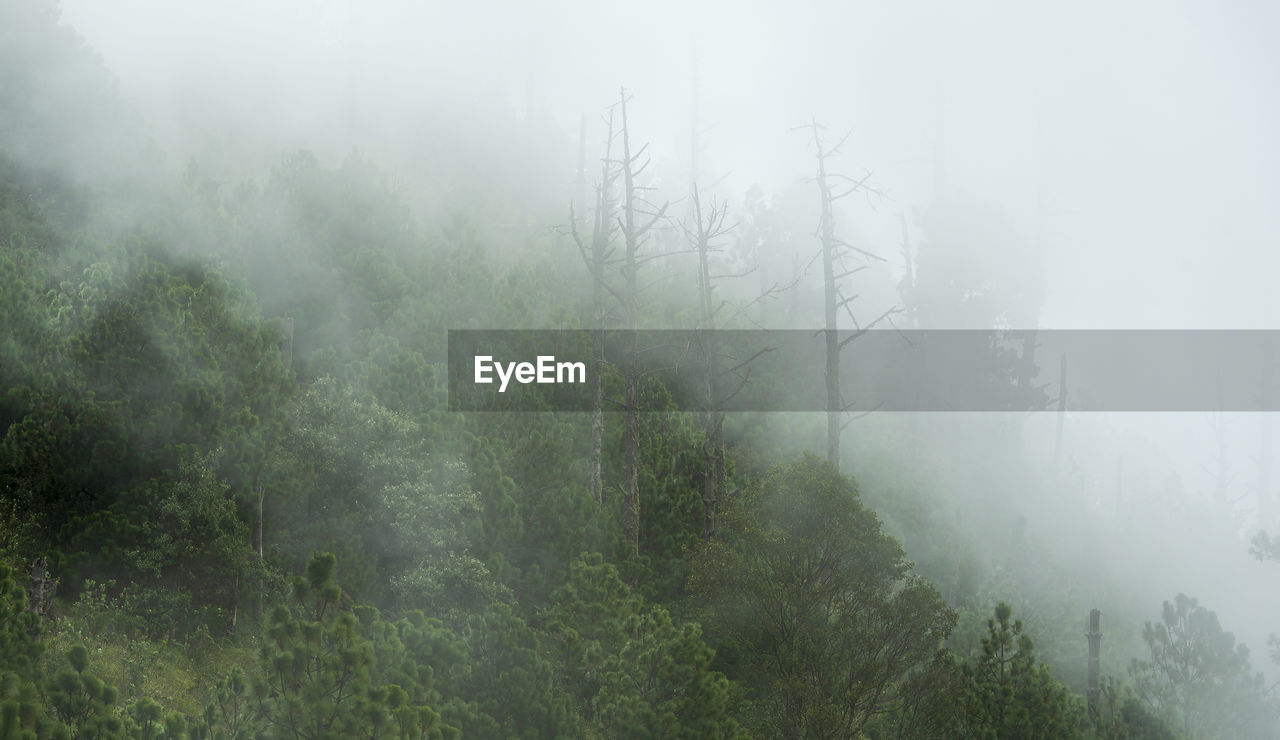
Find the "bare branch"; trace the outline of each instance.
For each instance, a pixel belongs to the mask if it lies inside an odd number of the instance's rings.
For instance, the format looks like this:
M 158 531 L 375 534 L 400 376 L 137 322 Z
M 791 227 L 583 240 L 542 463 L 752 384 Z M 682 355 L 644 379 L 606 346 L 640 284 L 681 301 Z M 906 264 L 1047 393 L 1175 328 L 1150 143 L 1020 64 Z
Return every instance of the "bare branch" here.
M 765 347 L 754 354 L 750 357 L 731 368 L 721 371 L 720 375 L 726 375 L 735 373 L 738 370 L 748 365 L 761 356 L 776 349 L 773 347 Z
M 638 237 L 645 234 L 652 228 L 654 224 L 662 218 L 670 203 L 665 203 L 651 219 L 636 232 L 636 236 Z
M 841 239 L 834 239 L 832 245 L 842 247 L 865 256 L 872 259 L 883 262 L 888 262 L 885 259 L 869 251 L 856 247 Z
M 851 275 L 852 275 L 871 268 L 867 265 L 862 265 L 860 266 L 842 273 L 834 277 L 835 280 L 840 280 Z
M 826 154 L 829 157 L 833 157 L 837 155 L 840 149 L 847 141 L 853 133 L 854 129 L 850 128 L 835 145 L 827 149 Z
M 859 329 L 848 337 L 840 341 L 839 346 L 841 348 L 865 334 L 872 329 L 882 321 L 897 313 L 901 313 L 904 309 L 898 305 L 889 309 L 883 313 L 867 326 Z
M 651 261 L 663 258 L 694 253 L 696 250 L 691 249 L 675 250 L 674 251 L 647 255 L 635 259 L 636 265 L 641 265 Z
M 871 409 L 852 416 L 840 426 L 842 430 L 854 422 L 872 414 L 883 406 L 884 402 L 883 401 Z M 851 408 L 855 404 L 851 404 L 845 409 Z
M 742 376 L 738 385 L 733 391 L 717 401 L 717 406 L 722 407 L 735 397 L 748 385 L 750 376 L 750 369 L 748 366 L 746 373 Z
M 745 277 L 755 273 L 758 267 L 752 267 L 742 272 L 736 273 L 714 274 L 710 276 L 713 279 L 735 279 Z

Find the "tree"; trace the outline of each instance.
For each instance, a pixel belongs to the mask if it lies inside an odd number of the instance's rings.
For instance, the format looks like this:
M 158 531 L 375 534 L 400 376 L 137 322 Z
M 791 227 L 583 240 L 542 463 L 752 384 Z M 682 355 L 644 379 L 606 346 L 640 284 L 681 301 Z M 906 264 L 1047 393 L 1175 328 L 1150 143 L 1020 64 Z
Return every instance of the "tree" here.
M 716 531 L 716 504 L 726 494 L 725 445 L 723 435 L 723 405 L 743 388 L 748 380 L 752 361 L 771 349 L 765 348 L 746 358 L 736 357 L 722 349 L 716 334 L 720 311 L 726 304 L 715 299 L 715 277 L 711 273 L 710 253 L 720 250 L 716 241 L 733 231 L 733 225 L 725 223 L 728 212 L 728 204 L 717 205 L 713 199 L 705 212 L 696 181 L 691 194 L 692 226 L 684 225 L 686 236 L 693 245 L 698 259 L 698 340 L 703 359 L 701 392 L 704 412 L 702 536 L 711 537 Z M 758 298 L 770 297 L 778 291 L 776 284 Z M 734 363 L 730 368 L 721 371 L 721 362 L 726 360 Z M 739 382 L 732 389 L 725 376 L 731 376 Z
M 585 244 L 578 228 L 580 219 L 571 209 L 571 225 L 572 235 L 591 277 L 592 285 L 591 309 L 592 317 L 592 411 L 588 468 L 588 484 L 592 494 L 598 503 L 603 503 L 602 457 L 603 453 L 603 403 L 604 340 L 601 331 L 605 316 L 604 292 L 611 289 L 606 281 L 606 269 L 611 260 L 613 250 L 610 246 L 615 233 L 613 191 L 616 176 L 611 155 L 614 132 L 613 109 L 609 111 L 601 176 L 597 186 L 596 205 L 593 211 L 593 224 L 589 247 Z M 580 199 L 582 185 L 585 181 L 585 162 L 579 161 Z M 585 141 L 585 118 L 581 138 Z M 583 153 L 579 160 L 586 159 Z
M 856 736 L 880 716 L 900 709 L 910 672 L 929 663 L 954 625 L 956 618 L 930 584 L 913 575 L 899 543 L 882 532 L 877 517 L 861 505 L 856 484 L 826 463 L 810 456 L 774 468 L 722 511 L 720 536 L 702 542 L 694 558 L 690 586 L 702 620 L 716 640 L 717 666 L 747 687 L 753 729 L 774 736 L 805 737 Z
M 366 713 L 374 699 L 371 675 L 372 645 L 360 633 L 358 620 L 352 612 L 341 608 L 342 590 L 333 579 L 337 559 L 331 554 L 318 554 L 308 563 L 306 577 L 297 577 L 294 585 L 297 608 L 277 605 L 271 614 L 262 651 L 263 680 L 256 688 L 265 722 L 281 735 L 302 738 L 356 737 L 366 729 Z
M 835 227 L 835 202 L 858 192 L 879 193 L 868 184 L 871 174 L 858 179 L 827 171 L 829 160 L 837 155 L 850 134 L 846 135 L 833 146 L 826 146 L 822 133 L 823 129 L 814 118 L 809 126 L 815 153 L 817 171 L 815 181 L 819 188 L 821 210 L 817 233 L 823 267 L 823 285 L 824 329 L 826 365 L 827 461 L 839 472 L 841 431 L 848 424 L 843 415 L 852 407 L 842 396 L 840 382 L 840 353 L 843 348 L 902 308 L 892 307 L 864 326 L 857 320 L 851 305 L 858 295 L 846 295 L 841 280 L 867 269 L 866 264 L 848 268 L 847 261 L 855 255 L 884 262 L 881 257 L 837 237 Z M 839 312 L 843 308 L 854 328 L 854 332 L 842 339 L 838 334 Z
M 429 450 L 421 426 L 332 378 L 320 378 L 299 398 L 291 428 L 269 468 L 273 554 L 290 569 L 304 567 L 314 543 L 324 542 L 342 562 L 354 585 L 349 589 L 359 602 L 415 608 L 433 607 L 437 616 L 454 618 L 483 609 L 502 589 L 473 553 L 471 543 L 480 539 L 482 508 L 468 467 Z
M 629 559 L 636 560 L 640 552 L 640 499 L 639 490 L 640 442 L 639 419 L 641 370 L 638 365 L 637 335 L 640 295 L 639 268 L 648 258 L 641 253 L 651 231 L 664 216 L 669 204 L 656 206 L 645 199 L 646 188 L 637 181 L 649 165 L 645 153 L 647 144 L 633 151 L 627 109 L 628 95 L 622 90 L 617 108 L 620 118 L 621 158 L 611 158 L 614 129 L 613 111 L 609 114 L 606 150 L 590 248 L 586 246 L 577 228 L 577 220 L 571 213 L 571 232 L 591 275 L 593 286 L 593 309 L 597 319 L 602 315 L 602 290 L 610 293 L 619 305 L 623 338 L 622 363 L 624 430 L 623 511 L 622 526 Z M 598 464 L 603 418 L 593 413 L 589 475 L 591 487 L 600 486 Z M 593 338 L 593 360 L 597 370 L 593 388 L 594 408 L 603 408 L 602 388 L 598 385 L 603 354 L 600 335 L 596 331 Z M 620 272 L 621 284 L 615 287 L 605 278 L 606 267 L 612 263 Z M 611 240 L 616 232 L 621 234 L 623 250 L 620 258 L 612 258 Z M 612 185 L 619 177 L 622 182 L 619 205 L 613 202 Z
M 1197 600 L 1180 593 L 1173 602 L 1163 602 L 1161 622 L 1146 622 L 1142 635 L 1152 655 L 1149 660 L 1134 660 L 1129 668 L 1138 695 L 1151 707 L 1171 720 L 1189 737 L 1215 736 L 1248 738 L 1272 737 L 1277 725 L 1276 710 L 1267 699 L 1261 674 L 1251 671 L 1248 647 L 1236 643 L 1234 636 L 1222 629 L 1214 612 L 1200 605 Z
M 126 247 L 86 264 L 68 258 L 66 265 L 44 254 L 20 280 L 41 295 L 44 331 L 34 336 L 16 332 L 5 343 L 18 358 L 3 407 L 4 434 L 0 441 L 0 484 L 11 512 L 25 520 L 21 532 L 26 555 L 44 551 L 68 594 L 75 595 L 80 579 L 108 569 L 125 570 L 139 591 L 155 586 L 157 578 L 174 578 L 183 567 L 181 551 L 192 553 L 214 546 L 222 552 L 210 560 L 202 554 L 186 559 L 186 565 L 218 566 L 194 608 L 233 615 L 241 589 L 236 500 L 249 498 L 252 478 L 273 433 L 283 422 L 282 401 L 291 390 L 273 327 L 260 320 L 252 297 L 212 265 L 174 257 L 156 244 L 127 243 Z M 157 538 L 154 528 L 159 521 L 175 522 L 177 530 Z M 75 279 L 40 285 L 58 273 Z M 156 621 L 151 626 L 159 631 L 174 626 Z M 202 511 L 187 506 L 198 497 Z
M 963 196 L 934 204 L 922 218 L 923 237 L 913 256 L 907 256 L 912 268 L 900 286 L 903 302 L 912 325 L 922 328 L 991 329 L 1035 329 L 1044 297 L 1044 278 L 1040 255 L 1035 244 L 1019 234 L 1008 215 L 995 206 L 972 197 Z M 910 251 L 904 221 L 904 251 Z
M 555 592 L 547 615 L 548 629 L 559 648 L 570 688 L 586 716 L 595 722 L 606 736 L 618 737 L 681 737 L 716 738 L 736 736 L 740 729 L 728 713 L 730 693 L 727 677 L 711 667 L 714 652 L 703 640 L 697 623 L 677 623 L 663 607 L 649 604 L 620 579 L 617 569 L 598 554 L 584 554 L 571 564 L 568 581 Z
M 36 692 L 40 676 L 39 661 L 45 645 L 38 640 L 40 631 L 39 617 L 27 608 L 26 593 L 13 577 L 13 570 L 6 565 L 0 563 L 0 738 L 20 738 L 24 730 L 32 731 L 40 710 Z
M 1117 687 L 1114 680 L 1107 678 L 1101 682 L 1096 713 L 1093 719 L 1094 730 L 1097 737 L 1109 740 L 1175 740 L 1176 734 L 1138 698 L 1129 686 Z
M 623 184 L 621 211 L 619 222 L 624 244 L 622 269 L 623 285 L 621 297 L 625 336 L 623 377 L 624 387 L 624 480 L 623 529 L 631 560 L 638 558 L 641 520 L 639 489 L 639 404 L 640 374 L 636 330 L 638 326 L 639 297 L 638 274 L 642 259 L 639 253 L 649 233 L 664 215 L 668 205 L 654 206 L 643 197 L 645 189 L 636 180 L 649 165 L 644 154 L 647 144 L 633 152 L 627 110 L 628 98 L 624 90 L 620 94 L 619 106 L 621 117 L 622 157 L 619 163 Z
M 87 738 L 91 737 L 112 738 L 123 737 L 124 724 L 112 709 L 118 697 L 118 691 L 88 669 L 88 650 L 82 645 L 75 645 L 66 653 L 64 665 L 47 685 L 45 693 L 47 705 L 56 719 L 55 725 L 41 728 L 41 734 L 65 734 L 70 737 Z
M 1001 738 L 1048 737 L 1063 738 L 1083 736 L 1086 714 L 1083 702 L 1052 676 L 1047 667 L 1036 661 L 1032 639 L 1024 633 L 1021 620 L 1012 620 L 1012 609 L 1002 601 L 995 609 L 994 618 L 987 621 L 987 634 L 982 640 L 982 653 L 973 664 L 965 666 L 961 710 L 952 737 L 992 737 Z

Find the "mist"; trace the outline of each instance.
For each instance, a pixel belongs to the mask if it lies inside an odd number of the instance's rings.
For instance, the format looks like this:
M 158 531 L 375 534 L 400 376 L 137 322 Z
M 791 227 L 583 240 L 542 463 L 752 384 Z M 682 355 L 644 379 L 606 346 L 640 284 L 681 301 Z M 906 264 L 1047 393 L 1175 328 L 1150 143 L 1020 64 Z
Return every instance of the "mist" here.
M 267 328 L 246 344 L 266 353 L 253 371 L 284 388 L 275 412 L 255 406 L 243 440 L 212 443 L 191 491 L 224 485 L 245 563 L 234 583 L 255 583 L 257 604 L 278 596 L 313 551 L 338 552 L 338 566 L 368 554 L 349 600 L 440 617 L 455 631 L 496 602 L 529 624 L 562 674 L 582 667 L 563 637 L 565 583 L 594 567 L 614 567 L 639 599 L 701 628 L 730 681 L 747 664 L 720 610 L 711 528 L 636 545 L 622 488 L 633 478 L 654 521 L 696 517 L 702 481 L 694 461 L 719 438 L 693 421 L 643 421 L 638 461 L 622 452 L 633 429 L 607 420 L 600 443 L 583 414 L 450 414 L 441 406 L 447 329 L 582 330 L 605 317 L 625 329 L 699 329 L 692 184 L 728 226 L 709 261 L 723 306 L 716 329 L 821 330 L 825 321 L 814 125 L 826 146 L 842 142 L 822 165 L 864 186 L 834 206 L 833 228 L 860 257 L 838 328 L 885 317 L 881 330 L 1280 330 L 1272 278 L 1280 267 L 1280 7 L 1264 2 L 814 2 L 797 5 L 715 2 L 356 3 L 350 0 L 198 3 L 60 1 L 54 10 L 67 48 L 12 52 L 7 109 L 23 112 L 0 130 L 6 162 L 65 181 L 88 205 L 57 222 L 67 244 L 103 243 L 102 258 L 66 259 L 46 271 L 75 284 L 88 264 L 110 264 L 102 295 L 124 296 L 133 237 L 226 273 L 235 320 Z M 1270 389 L 1259 388 L 1259 412 L 1086 412 L 1070 389 L 1059 406 L 1058 357 L 1035 357 L 1047 389 L 1039 410 L 974 414 L 877 412 L 860 406 L 845 428 L 835 469 L 856 481 L 857 498 L 957 617 L 946 648 L 975 661 L 996 602 L 1010 603 L 1055 677 L 1075 695 L 1086 692 L 1086 613 L 1103 611 L 1103 675 L 1136 683 L 1134 662 L 1152 659 L 1142 631 L 1178 593 L 1197 598 L 1248 651 L 1275 722 L 1277 566 L 1258 533 L 1280 531 Z M 729 484 L 718 503 L 748 543 L 754 522 L 791 522 L 765 502 L 775 466 L 825 482 L 795 460 L 827 448 L 820 416 L 784 409 L 723 419 Z M 643 199 L 658 226 L 646 236 L 642 312 L 623 320 L 631 303 L 593 294 L 588 245 L 602 177 L 619 154 L 621 98 L 632 151 L 644 146 Z M 70 368 L 83 349 L 43 350 L 35 328 L 5 345 L 6 364 Z M 18 564 L 62 541 L 13 524 L 0 554 Z M 174 342 L 171 365 L 185 367 L 183 329 L 158 311 L 142 333 Z M 355 522 L 372 510 L 405 541 L 359 545 Z M 629 402 L 693 410 L 674 390 L 640 385 Z M 40 331 L 67 337 L 98 305 L 87 298 Z M 287 490 L 341 491 L 344 484 L 369 499 L 347 511 L 314 491 L 292 504 Z M 94 594 L 95 573 L 67 559 L 67 592 Z M 0 416 L 15 451 L 26 445 L 23 405 Z M 735 716 L 754 733 L 769 736 L 765 703 L 749 704 Z M 248 596 L 234 603 L 228 636 L 251 620 Z M 585 726 L 616 732 L 624 725 L 580 708 Z M 41 64 L 71 57 L 76 35 L 94 63 Z M 34 474 L 12 472 L 9 499 L 19 496 Z M 587 688 L 571 686 L 564 701 L 593 707 Z M 588 437 L 605 447 L 604 462 L 588 463 Z M 576 528 L 571 544 L 537 540 Z M 625 371 L 606 390 L 626 396 Z M 32 282 L 31 297 L 60 284 Z M 70 195 L 41 213 L 72 208 Z
M 1271 93 L 1280 81 L 1269 33 L 1280 23 L 1276 10 L 1263 3 L 1232 3 L 1211 9 L 1192 4 L 984 3 L 959 9 L 944 3 L 815 3 L 799 11 L 703 2 L 607 7 L 587 3 L 487 4 L 481 9 L 422 4 L 233 3 L 210 7 L 63 2 L 63 17 L 97 49 L 127 95 L 141 105 L 176 156 L 199 155 L 232 140 L 271 151 L 300 144 L 338 157 L 354 148 L 369 153 L 408 183 L 420 176 L 397 167 L 401 152 L 479 129 L 501 139 L 519 138 L 534 126 L 558 132 L 567 157 L 560 165 L 561 203 L 569 199 L 579 115 L 587 113 L 592 124 L 624 85 L 636 100 L 636 124 L 664 166 L 663 179 L 687 180 L 696 89 L 700 178 L 740 195 L 753 182 L 772 192 L 811 174 L 805 137 L 790 130 L 814 118 L 840 133 L 854 131 L 844 166 L 854 172 L 872 171 L 892 201 L 860 209 L 858 227 L 883 244 L 898 243 L 897 215 L 920 209 L 936 194 L 964 194 L 999 205 L 1027 238 L 1042 243 L 1050 282 L 1042 325 L 1058 328 L 1273 328 L 1277 316 L 1267 301 L 1265 253 L 1280 232 L 1274 208 L 1280 105 Z M 1134 299 L 1131 281 L 1143 277 L 1142 298 Z

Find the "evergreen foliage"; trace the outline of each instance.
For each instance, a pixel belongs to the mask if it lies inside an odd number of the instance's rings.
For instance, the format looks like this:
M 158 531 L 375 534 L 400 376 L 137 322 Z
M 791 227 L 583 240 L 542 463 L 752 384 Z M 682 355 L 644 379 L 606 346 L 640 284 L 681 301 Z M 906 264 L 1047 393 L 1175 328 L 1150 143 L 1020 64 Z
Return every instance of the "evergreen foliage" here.
M 857 480 L 806 454 L 803 434 L 780 440 L 755 416 L 725 421 L 729 463 L 714 536 L 703 528 L 708 432 L 698 415 L 675 412 L 678 392 L 652 376 L 634 378 L 636 425 L 626 434 L 618 414 L 603 416 L 600 501 L 589 487 L 588 419 L 564 412 L 465 414 L 447 410 L 446 329 L 591 326 L 597 317 L 566 281 L 565 243 L 539 226 L 522 227 L 522 252 L 484 237 L 525 218 L 524 205 L 477 200 L 473 210 L 430 219 L 376 162 L 355 153 L 336 163 L 302 149 L 236 183 L 217 180 L 219 161 L 169 168 L 115 89 L 108 70 L 46 0 L 0 0 L 0 738 L 379 738 L 1104 737 L 1270 737 L 1277 713 L 1243 647 L 1196 601 L 1181 595 L 1143 633 L 1151 658 L 1133 662 L 1131 688 L 1107 683 L 1096 718 L 1041 659 L 1077 639 L 1050 551 L 1004 507 L 994 522 L 1011 532 L 1005 560 L 1037 561 L 1038 588 L 984 564 L 958 528 L 959 505 L 934 506 L 957 482 L 954 475 L 927 476 L 895 459 L 869 452 Z M 977 249 L 994 223 L 989 262 L 1003 261 L 1014 239 L 1004 221 L 980 208 L 932 214 L 917 280 L 905 295 L 915 319 L 995 326 L 1037 312 L 1043 290 L 1036 264 L 1019 263 L 988 285 L 978 264 L 956 273 L 955 246 Z M 761 273 L 803 275 L 788 260 L 812 216 L 799 187 L 770 202 L 756 189 L 731 259 L 754 260 Z M 697 315 L 680 284 L 660 276 L 681 264 L 654 228 L 654 287 L 666 300 L 659 322 Z M 50 566 L 37 615 L 23 586 L 37 557 Z M 1008 386 L 1021 358 L 993 352 L 988 381 Z M 797 294 L 774 317 L 802 326 L 816 315 Z M 889 528 L 924 555 L 918 572 Z M 604 374 L 607 392 L 622 397 L 617 368 Z M 1255 545 L 1267 557 L 1280 550 L 1264 534 Z M 1036 629 L 1037 648 L 1008 604 Z
M 1248 647 L 1237 643 L 1232 634 L 1223 630 L 1215 613 L 1184 594 L 1178 594 L 1173 602 L 1164 602 L 1160 622 L 1146 622 L 1142 636 L 1150 651 L 1150 660 L 1134 659 L 1130 669 L 1137 693 L 1146 704 L 1189 737 L 1219 736 L 1264 737 L 1276 731 L 1276 717 L 1265 688 L 1262 675 L 1251 670 Z
M 910 671 L 929 662 L 954 625 L 955 617 L 932 587 L 912 573 L 898 542 L 882 533 L 877 517 L 861 505 L 855 483 L 810 455 L 802 460 L 773 469 L 722 512 L 723 537 L 707 543 L 696 556 L 691 583 L 705 625 L 719 654 L 717 665 L 746 688 L 752 722 L 762 734 L 804 737 L 854 736 L 897 707 Z

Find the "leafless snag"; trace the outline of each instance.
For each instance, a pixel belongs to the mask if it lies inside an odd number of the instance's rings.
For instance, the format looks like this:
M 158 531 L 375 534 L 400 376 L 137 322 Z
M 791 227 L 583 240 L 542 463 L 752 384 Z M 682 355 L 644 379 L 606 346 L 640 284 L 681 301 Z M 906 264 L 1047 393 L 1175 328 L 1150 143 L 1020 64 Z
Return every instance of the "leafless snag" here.
M 646 189 L 636 183 L 637 178 L 650 164 L 644 156 L 647 145 L 641 146 L 637 152 L 632 152 L 627 108 L 628 98 L 624 89 L 620 94 L 619 109 L 621 117 L 622 158 L 615 163 L 620 170 L 623 179 L 622 212 L 614 218 L 623 236 L 624 251 L 621 269 L 624 281 L 621 303 L 625 329 L 623 370 L 625 423 L 624 428 L 624 489 L 623 528 L 631 559 L 639 556 L 640 503 L 639 498 L 639 375 L 637 364 L 636 332 L 638 321 L 638 270 L 640 263 L 640 251 L 650 232 L 666 214 L 669 202 L 656 208 L 641 195 Z
M 842 421 L 842 417 L 853 406 L 845 403 L 840 386 L 840 353 L 842 349 L 882 322 L 889 321 L 892 325 L 891 317 L 902 310 L 899 306 L 887 310 L 865 327 L 859 324 L 851 305 L 858 297 L 857 293 L 846 297 L 839 281 L 867 269 L 866 265 L 848 267 L 845 260 L 853 255 L 884 262 L 881 257 L 837 237 L 835 233 L 834 214 L 835 202 L 858 192 L 884 199 L 885 193 L 869 184 L 873 174 L 869 172 L 860 178 L 829 172 L 828 163 L 848 140 L 852 131 L 846 132 L 834 146 L 824 146 L 823 128 L 814 118 L 807 127 L 814 147 L 817 173 L 813 180 L 819 188 L 821 209 L 819 222 L 815 234 L 821 244 L 818 255 L 822 258 L 824 291 L 824 334 L 826 346 L 826 404 L 828 427 L 828 460 L 833 467 L 840 469 L 841 432 L 853 419 Z M 842 308 L 856 329 L 851 335 L 842 339 L 838 336 L 839 313 Z M 835 182 L 842 183 L 840 190 L 832 188 Z M 860 418 L 874 409 L 854 418 Z
M 729 302 L 723 301 L 717 303 L 714 297 L 715 286 L 710 264 L 710 253 L 719 250 L 718 240 L 732 232 L 736 225 L 727 223 L 728 207 L 713 200 L 705 210 L 696 181 L 692 184 L 691 205 L 692 224 L 682 224 L 684 234 L 698 254 L 699 342 L 704 357 L 702 383 L 704 407 L 704 474 L 702 531 L 705 538 L 713 536 L 716 529 L 716 506 L 726 489 L 725 472 L 725 448 L 723 437 L 724 405 L 746 387 L 750 379 L 750 364 L 773 348 L 765 347 L 742 361 L 720 351 L 717 339 L 717 315 Z M 738 361 L 726 370 L 720 369 L 721 360 Z M 724 381 L 731 377 L 739 382 L 727 390 Z
M 604 305 L 604 293 L 608 293 L 620 303 L 624 302 L 623 296 L 605 277 L 615 251 L 611 245 L 614 236 L 612 212 L 614 208 L 613 193 L 616 176 L 611 155 L 614 138 L 614 112 L 611 107 L 606 120 L 607 131 L 600 181 L 596 189 L 596 205 L 593 216 L 592 232 L 589 246 L 578 229 L 579 220 L 572 204 L 570 210 L 570 232 L 592 280 L 592 301 L 591 310 L 593 315 L 592 338 L 592 411 L 588 468 L 588 486 L 597 503 L 603 504 L 602 454 L 603 442 L 603 384 L 604 356 L 603 325 L 609 316 Z

